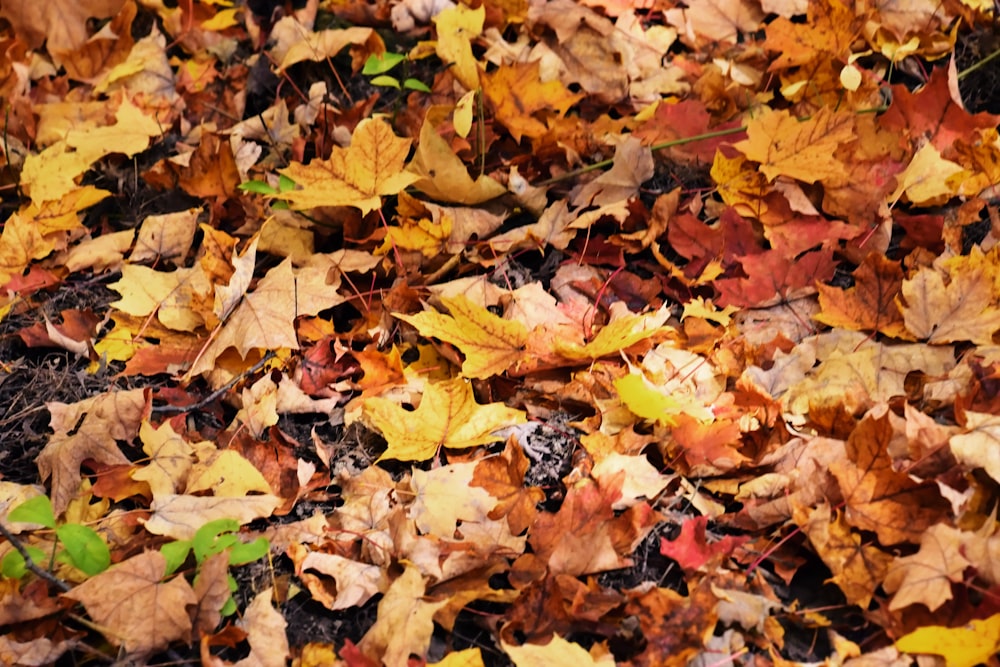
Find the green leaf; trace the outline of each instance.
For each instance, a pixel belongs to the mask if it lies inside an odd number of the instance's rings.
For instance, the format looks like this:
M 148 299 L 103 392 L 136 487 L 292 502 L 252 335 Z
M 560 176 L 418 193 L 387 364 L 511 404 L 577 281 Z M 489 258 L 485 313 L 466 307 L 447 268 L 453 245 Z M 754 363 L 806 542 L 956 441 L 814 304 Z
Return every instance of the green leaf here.
M 380 56 L 373 54 L 366 61 L 362 70 L 362 74 L 369 76 L 383 74 L 389 71 L 398 65 L 405 59 L 405 55 L 386 52 Z
M 269 195 L 277 194 L 279 191 L 264 181 L 255 180 L 242 183 L 237 186 L 237 188 L 242 191 L 260 194 Z
M 51 502 L 49 498 L 43 494 L 30 499 L 22 503 L 10 511 L 8 515 L 8 520 L 18 522 L 40 524 L 48 528 L 52 529 L 56 527 L 56 522 Z
M 22 578 L 28 572 L 26 561 L 18 551 L 14 550 L 6 554 L 0 563 L 0 574 L 7 578 L 16 579 Z M 32 546 L 25 546 L 25 550 L 28 552 L 29 556 L 36 565 L 44 562 L 46 558 L 46 554 L 42 550 Z
M 384 75 L 382 76 L 377 76 L 371 79 L 371 83 L 376 86 L 391 87 L 398 89 L 400 88 L 400 82 L 395 78 L 390 76 Z
M 260 537 L 252 542 L 246 543 L 239 543 L 233 546 L 230 552 L 230 564 L 235 566 L 242 565 L 253 562 L 262 558 L 267 554 L 270 547 L 269 542 L 266 538 Z
M 225 617 L 229 616 L 235 613 L 237 609 L 235 601 L 231 596 L 222 607 L 220 611 L 221 615 Z
M 65 549 L 65 552 L 74 566 L 85 573 L 92 576 L 104 571 L 110 566 L 111 560 L 109 548 L 102 538 L 92 529 L 86 526 L 71 523 L 60 526 L 55 530 Z
M 185 562 L 192 546 L 190 540 L 179 540 L 164 544 L 160 547 L 160 551 L 166 560 L 166 567 L 165 576 L 172 574 Z
M 195 534 L 192 540 L 192 546 L 196 560 L 200 564 L 209 556 L 220 552 L 238 542 L 238 537 L 234 534 L 239 528 L 239 523 L 233 519 L 220 519 L 204 524 Z
M 424 83 L 416 79 L 411 78 L 407 78 L 403 83 L 403 88 L 414 90 L 427 93 L 432 93 L 431 89 Z
M 278 188 L 279 192 L 286 192 L 292 190 L 297 186 L 296 182 L 284 174 L 279 174 L 279 186 Z

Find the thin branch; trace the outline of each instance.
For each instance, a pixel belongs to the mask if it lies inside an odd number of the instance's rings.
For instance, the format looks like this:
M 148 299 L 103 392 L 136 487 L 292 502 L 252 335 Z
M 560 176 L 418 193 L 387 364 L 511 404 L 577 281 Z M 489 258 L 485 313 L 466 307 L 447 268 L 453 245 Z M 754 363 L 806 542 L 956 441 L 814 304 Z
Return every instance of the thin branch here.
M 14 547 L 24 560 L 25 566 L 30 571 L 58 588 L 64 592 L 68 592 L 72 588 L 69 584 L 43 569 L 36 564 L 19 538 L 11 532 L 0 521 L 0 534 Z
M 240 382 L 264 367 L 266 363 L 275 357 L 276 353 L 272 350 L 268 350 L 262 358 L 251 367 L 225 384 L 217 390 L 195 403 L 183 406 L 167 405 L 151 407 L 151 412 L 162 414 L 180 414 L 204 408 L 225 394 Z

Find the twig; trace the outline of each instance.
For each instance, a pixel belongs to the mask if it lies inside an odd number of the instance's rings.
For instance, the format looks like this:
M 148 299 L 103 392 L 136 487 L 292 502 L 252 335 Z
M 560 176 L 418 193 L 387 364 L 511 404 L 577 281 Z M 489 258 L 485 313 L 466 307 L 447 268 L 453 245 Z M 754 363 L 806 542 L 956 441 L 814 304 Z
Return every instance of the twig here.
M 68 592 L 72 587 L 66 582 L 62 580 L 40 567 L 35 563 L 19 538 L 11 532 L 0 522 L 0 534 L 14 547 L 24 560 L 25 567 L 39 577 L 47 581 L 64 592 Z
M 265 364 L 277 355 L 273 350 L 268 350 L 266 354 L 257 362 L 251 367 L 222 386 L 222 387 L 195 403 L 183 406 L 168 405 L 160 406 L 154 406 L 150 409 L 152 413 L 166 414 L 180 414 L 203 408 L 210 404 L 231 390 L 234 386 L 262 368 Z

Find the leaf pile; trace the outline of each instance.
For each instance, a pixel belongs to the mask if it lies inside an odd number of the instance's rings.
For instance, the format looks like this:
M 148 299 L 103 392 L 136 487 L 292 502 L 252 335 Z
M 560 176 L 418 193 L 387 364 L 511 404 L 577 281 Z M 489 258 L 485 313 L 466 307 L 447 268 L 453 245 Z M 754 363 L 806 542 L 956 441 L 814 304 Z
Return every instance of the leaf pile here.
M 0 313 L 20 342 L 0 364 L 3 380 L 15 383 L 20 356 L 61 349 L 106 388 L 77 402 L 47 401 L 50 433 L 37 458 L 37 485 L 0 479 L 0 662 L 41 666 L 86 654 L 107 661 L 198 661 L 206 665 L 465 665 L 910 664 L 914 656 L 970 667 L 1000 651 L 998 390 L 1000 313 L 999 116 L 965 108 L 955 46 L 991 28 L 993 5 L 957 0 L 876 4 L 821 0 L 553 0 L 269 2 L 93 0 L 5 4 L 0 11 L 0 96 L 4 102 Z M 333 641 L 289 642 L 288 625 L 305 598 L 333 618 L 367 609 L 370 621 Z M 51 311 L 46 301 L 86 284 L 108 287 L 108 306 Z M 232 577 L 270 545 L 258 577 Z

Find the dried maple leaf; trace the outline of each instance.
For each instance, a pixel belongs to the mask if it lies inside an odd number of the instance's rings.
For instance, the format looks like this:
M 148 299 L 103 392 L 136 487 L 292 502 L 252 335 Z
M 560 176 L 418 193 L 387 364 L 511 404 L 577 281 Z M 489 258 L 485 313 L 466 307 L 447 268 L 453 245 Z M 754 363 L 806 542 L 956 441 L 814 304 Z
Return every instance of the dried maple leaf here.
M 362 120 L 354 130 L 350 146 L 346 149 L 334 147 L 329 160 L 315 159 L 307 165 L 293 162 L 290 166 L 279 171 L 302 188 L 279 193 L 272 196 L 289 202 L 291 207 L 298 210 L 327 206 L 348 206 L 359 208 L 364 214 L 381 207 L 381 197 L 396 194 L 419 179 L 416 175 L 403 170 L 411 141 L 396 137 L 391 127 L 384 119 L 376 118 Z
M 500 456 L 490 456 L 479 461 L 469 486 L 484 488 L 498 502 L 488 515 L 490 519 L 496 520 L 506 516 L 510 531 L 519 536 L 531 523 L 537 513 L 536 505 L 546 496 L 541 489 L 525 485 L 524 478 L 530 463 L 514 437 L 508 439 L 506 448 Z
M 1000 417 L 991 414 L 965 411 L 965 433 L 951 436 L 949 440 L 950 449 L 959 462 L 967 466 L 982 468 L 992 479 L 1000 481 Z
M 974 667 L 980 664 L 988 664 L 1000 649 L 1000 614 L 995 614 L 985 619 L 974 619 L 962 626 L 952 627 L 937 625 L 923 626 L 897 639 L 894 647 L 901 652 L 939 656 L 948 667 Z
M 794 22 L 784 17 L 777 18 L 766 26 L 764 48 L 779 54 L 768 67 L 769 72 L 812 64 L 817 58 L 836 59 L 843 63 L 851 55 L 853 45 L 860 35 L 865 22 L 864 10 L 841 2 L 809 3 L 806 23 Z
M 976 247 L 969 255 L 956 258 L 945 266 L 945 272 L 933 267 L 920 269 L 914 277 L 902 283 L 902 296 L 905 301 L 898 300 L 907 329 L 916 337 L 931 343 L 944 343 L 967 340 L 979 344 L 991 344 L 994 333 L 1000 328 L 1000 309 L 996 304 L 995 284 L 997 273 L 995 253 L 985 255 Z
M 250 645 L 250 654 L 245 658 L 235 663 L 233 667 L 284 667 L 287 663 L 290 653 L 287 632 L 287 622 L 284 617 L 273 605 L 273 588 L 266 588 L 258 593 L 247 607 L 240 622 L 247 634 L 247 640 Z
M 927 528 L 920 537 L 920 549 L 916 554 L 895 559 L 889 567 L 883 584 L 887 592 L 894 594 L 889 606 L 889 610 L 898 610 L 915 603 L 922 603 L 931 611 L 935 611 L 953 597 L 951 584 L 963 581 L 965 569 L 971 564 L 962 554 L 964 532 L 944 524 L 936 524 Z
M 159 551 L 148 551 L 122 562 L 91 578 L 63 595 L 83 604 L 88 613 L 113 645 L 120 646 L 137 657 L 146 656 L 165 648 L 175 641 L 188 639 L 193 628 L 186 606 L 197 604 L 197 597 L 185 579 L 180 575 L 164 583 L 166 559 Z
M 936 485 L 929 483 L 922 484 L 914 481 L 906 474 L 895 470 L 886 449 L 893 436 L 893 428 L 887 415 L 878 418 L 868 415 L 858 425 L 847 440 L 847 460 L 833 462 L 829 467 L 840 486 L 846 507 L 845 516 L 849 524 L 861 529 L 874 531 L 882 544 L 887 546 L 905 542 L 917 542 L 929 528 L 948 516 L 951 506 L 941 495 Z
M 594 480 L 585 478 L 570 487 L 557 514 L 540 513 L 529 530 L 529 542 L 535 554 L 547 563 L 551 572 L 578 575 L 629 567 L 632 561 L 625 556 L 632 552 L 661 517 L 646 503 L 637 504 L 617 516 L 612 507 L 621 495 L 621 477 L 617 485 L 609 484 L 600 487 Z
M 929 143 L 922 146 L 913 156 L 910 162 L 902 172 L 896 175 L 897 187 L 888 197 L 890 202 L 896 202 L 905 194 L 907 200 L 912 204 L 925 206 L 944 203 L 952 197 L 958 194 L 958 182 L 954 179 L 963 173 L 964 169 L 960 164 L 944 159 L 935 147 Z
M 229 497 L 200 496 L 168 494 L 154 499 L 150 506 L 152 513 L 143 525 L 150 533 L 167 536 L 179 540 L 191 540 L 198 529 L 206 523 L 218 519 L 235 519 L 242 525 L 259 518 L 270 516 L 281 503 L 280 499 L 272 495 L 257 495 Z
M 299 349 L 294 322 L 298 316 L 313 315 L 345 301 L 337 292 L 340 284 L 339 274 L 333 284 L 327 284 L 327 268 L 320 266 L 307 266 L 294 271 L 290 258 L 286 259 L 262 278 L 253 291 L 243 297 L 234 308 L 188 372 L 188 377 L 211 371 L 217 358 L 229 347 L 234 347 L 244 359 L 253 350 Z
M 293 543 L 289 545 L 287 553 L 295 565 L 296 575 L 302 579 L 314 599 L 333 611 L 362 605 L 375 595 L 386 590 L 389 583 L 385 570 L 381 567 L 349 559 L 336 554 L 309 550 L 301 544 Z M 315 572 L 334 579 L 334 586 L 329 586 L 329 581 L 319 576 Z
M 913 141 L 929 140 L 931 145 L 944 155 L 958 139 L 971 137 L 976 129 L 996 128 L 999 116 L 987 113 L 970 114 L 953 100 L 948 90 L 948 68 L 936 68 L 931 71 L 927 84 L 913 92 L 904 84 L 892 85 L 892 103 L 888 110 L 879 117 L 880 125 L 895 134 L 908 137 Z
M 454 152 L 448 142 L 438 134 L 436 128 L 445 121 L 450 107 L 437 105 L 426 110 L 420 133 L 420 140 L 413 158 L 406 170 L 419 177 L 414 186 L 437 201 L 456 203 L 472 206 L 491 200 L 507 192 L 504 186 L 484 173 L 474 180 L 470 177 L 466 166 Z
M 465 377 L 474 379 L 500 375 L 511 366 L 522 359 L 529 337 L 529 332 L 523 324 L 498 317 L 488 310 L 475 304 L 462 294 L 454 297 L 443 297 L 441 301 L 451 314 L 447 315 L 427 311 L 413 315 L 395 314 L 397 318 L 412 324 L 423 336 L 434 337 L 457 346 L 465 356 L 461 371 Z
M 496 499 L 483 489 L 471 485 L 477 465 L 475 462 L 454 463 L 427 471 L 414 468 L 410 484 L 413 494 L 413 501 L 409 509 L 408 515 L 421 533 L 448 539 L 453 538 L 457 525 L 485 520 L 496 504 Z
M 870 253 L 853 273 L 854 285 L 844 290 L 824 284 L 817 285 L 821 310 L 813 319 L 831 326 L 855 330 L 877 331 L 891 337 L 904 337 L 905 331 L 902 315 L 895 299 L 900 292 L 903 280 L 903 272 L 899 262 L 895 262 L 878 253 Z
M 493 108 L 497 120 L 507 128 L 517 142 L 524 136 L 537 139 L 546 133 L 547 127 L 543 120 L 547 112 L 563 116 L 572 105 L 584 97 L 582 94 L 572 94 L 559 80 L 540 81 L 540 62 L 535 61 L 528 63 L 517 63 L 502 66 L 493 72 L 481 74 L 483 93 Z
M 808 120 L 800 121 L 785 110 L 766 112 L 750 121 L 747 126 L 747 139 L 734 144 L 734 148 L 740 151 L 750 159 L 760 163 L 760 170 L 771 181 L 781 174 L 808 183 L 827 180 L 841 181 L 845 177 L 844 164 L 834 156 L 838 147 L 854 138 L 854 114 L 847 110 L 835 112 L 824 106 Z
M 410 655 L 426 656 L 434 628 L 432 617 L 437 610 L 446 604 L 446 600 L 432 601 L 425 600 L 426 585 L 423 577 L 415 567 L 406 567 L 402 574 L 392 583 L 379 603 L 376 621 L 359 643 L 359 647 L 366 655 L 387 665 L 406 665 Z
M 418 408 L 411 412 L 385 398 L 368 398 L 363 401 L 363 417 L 384 436 L 389 446 L 378 460 L 390 459 L 420 461 L 432 458 L 441 447 L 463 449 L 491 443 L 502 439 L 494 434 L 498 430 L 524 422 L 526 418 L 524 412 L 508 408 L 500 403 L 482 405 L 475 402 L 470 382 L 459 378 L 450 381 L 427 384 Z
M 50 426 L 55 432 L 37 457 L 37 463 L 42 480 L 52 477 L 52 505 L 57 516 L 65 510 L 78 489 L 81 481 L 80 466 L 84 460 L 91 459 L 108 465 L 127 464 L 128 460 L 119 448 L 117 441 L 128 441 L 136 436 L 146 408 L 146 396 L 142 389 L 126 391 L 115 391 L 72 404 L 54 402 L 46 404 L 51 416 Z
M 809 539 L 817 553 L 833 574 L 830 580 L 842 590 L 849 604 L 854 604 L 866 609 L 874 594 L 881 585 L 893 557 L 872 545 L 863 544 L 860 534 L 852 531 L 842 514 L 831 517 L 831 507 L 825 503 L 815 508 L 794 507 L 795 519 Z

